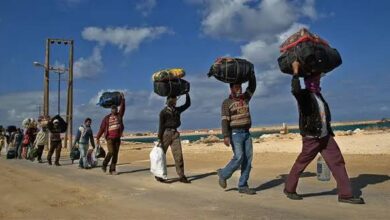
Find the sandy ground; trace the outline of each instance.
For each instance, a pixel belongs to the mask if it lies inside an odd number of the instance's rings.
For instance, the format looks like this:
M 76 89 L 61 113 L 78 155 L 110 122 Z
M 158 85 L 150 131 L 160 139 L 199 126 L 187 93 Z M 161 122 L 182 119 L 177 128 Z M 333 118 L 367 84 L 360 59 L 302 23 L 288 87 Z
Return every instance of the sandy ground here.
M 171 184 L 162 184 L 155 181 L 149 171 L 149 153 L 152 146 L 148 144 L 125 144 L 121 149 L 117 176 L 106 175 L 98 168 L 90 170 L 81 170 L 69 160 L 68 153 L 65 149 L 61 161 L 62 167 L 49 167 L 47 163 L 41 164 L 24 160 L 6 160 L 3 155 L 0 159 L 0 219 L 179 219 L 356 219 L 390 219 L 390 131 L 376 131 L 336 137 L 345 158 L 354 193 L 365 197 L 366 205 L 338 204 L 334 179 L 328 182 L 319 182 L 315 176 L 315 162 L 310 164 L 299 183 L 298 192 L 304 195 L 304 199 L 300 201 L 289 200 L 282 193 L 284 179 L 301 148 L 301 141 L 299 135 L 288 135 L 264 139 L 254 145 L 254 156 L 253 167 L 249 184 L 257 190 L 257 194 L 252 196 L 238 194 L 236 187 L 240 172 L 235 173 L 229 181 L 227 190 L 219 189 L 215 170 L 225 165 L 232 156 L 231 150 L 219 143 L 210 145 L 202 144 L 189 144 L 183 145 L 184 156 L 187 176 L 192 180 L 192 185 L 175 182 L 176 174 L 171 154 L 168 154 L 168 174 L 171 179 Z

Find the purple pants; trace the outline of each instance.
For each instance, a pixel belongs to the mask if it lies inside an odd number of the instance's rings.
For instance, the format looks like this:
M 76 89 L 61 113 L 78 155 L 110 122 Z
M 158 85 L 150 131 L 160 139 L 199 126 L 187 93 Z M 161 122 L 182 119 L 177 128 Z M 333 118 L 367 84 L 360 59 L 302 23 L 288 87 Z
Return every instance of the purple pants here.
M 338 194 L 339 198 L 347 198 L 352 197 L 352 191 L 348 175 L 345 168 L 345 162 L 340 150 L 336 142 L 332 136 L 328 135 L 328 136 L 321 138 L 315 138 L 303 137 L 302 141 L 303 143 L 302 151 L 296 160 L 289 174 L 285 184 L 285 190 L 288 192 L 296 192 L 298 182 L 300 175 L 311 161 L 315 158 L 318 153 L 320 152 L 332 173 L 337 183 Z

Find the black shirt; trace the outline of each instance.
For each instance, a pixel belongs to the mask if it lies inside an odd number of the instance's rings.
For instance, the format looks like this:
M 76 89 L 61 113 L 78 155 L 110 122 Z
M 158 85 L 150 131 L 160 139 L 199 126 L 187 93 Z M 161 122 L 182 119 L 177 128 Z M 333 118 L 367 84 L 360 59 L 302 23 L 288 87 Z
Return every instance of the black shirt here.
M 190 97 L 188 93 L 186 95 L 186 100 L 185 104 L 179 107 L 170 107 L 166 106 L 160 113 L 160 117 L 159 128 L 158 137 L 161 141 L 164 132 L 166 128 L 176 129 L 181 125 L 180 116 L 180 114 L 190 107 L 191 103 Z

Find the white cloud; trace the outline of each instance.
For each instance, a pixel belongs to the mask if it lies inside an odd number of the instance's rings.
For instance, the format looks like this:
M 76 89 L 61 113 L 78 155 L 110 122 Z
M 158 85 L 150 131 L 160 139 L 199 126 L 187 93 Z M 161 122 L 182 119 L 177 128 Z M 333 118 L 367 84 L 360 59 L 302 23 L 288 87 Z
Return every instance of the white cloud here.
M 103 70 L 103 65 L 101 53 L 101 49 L 98 46 L 94 48 L 92 53 L 90 57 L 86 58 L 80 57 L 74 64 L 74 70 L 73 70 L 75 79 L 76 78 L 93 78 L 100 74 Z
M 203 32 L 207 35 L 214 37 L 243 41 L 249 41 L 257 39 L 268 40 L 273 39 L 275 35 L 286 30 L 288 28 L 301 17 L 308 17 L 314 19 L 317 15 L 314 5 L 314 0 L 298 1 L 276 0 L 264 0 L 260 1 L 248 0 L 215 0 L 213 1 L 202 1 L 201 3 L 205 8 L 202 23 Z
M 140 2 L 136 4 L 136 9 L 141 12 L 143 16 L 148 16 L 155 7 L 157 5 L 157 1 L 155 0 L 140 0 Z
M 139 28 L 117 27 L 109 27 L 104 29 L 97 27 L 89 27 L 85 28 L 82 32 L 82 37 L 87 40 L 93 41 L 97 41 L 101 45 L 105 45 L 108 43 L 116 46 L 123 50 L 125 53 L 129 53 L 139 48 L 140 44 L 145 41 L 157 38 L 163 34 L 172 33 L 167 27 L 159 26 L 161 27 L 143 27 Z

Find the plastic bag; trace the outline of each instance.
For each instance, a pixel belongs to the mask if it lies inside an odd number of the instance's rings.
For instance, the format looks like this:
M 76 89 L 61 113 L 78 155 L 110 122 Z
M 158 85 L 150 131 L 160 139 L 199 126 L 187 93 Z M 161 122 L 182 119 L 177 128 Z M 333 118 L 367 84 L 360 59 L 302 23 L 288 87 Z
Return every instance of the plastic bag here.
M 155 145 L 150 153 L 150 161 L 151 163 L 150 170 L 153 175 L 160 178 L 167 179 L 167 171 L 166 160 L 166 156 L 162 148 L 159 143 Z

